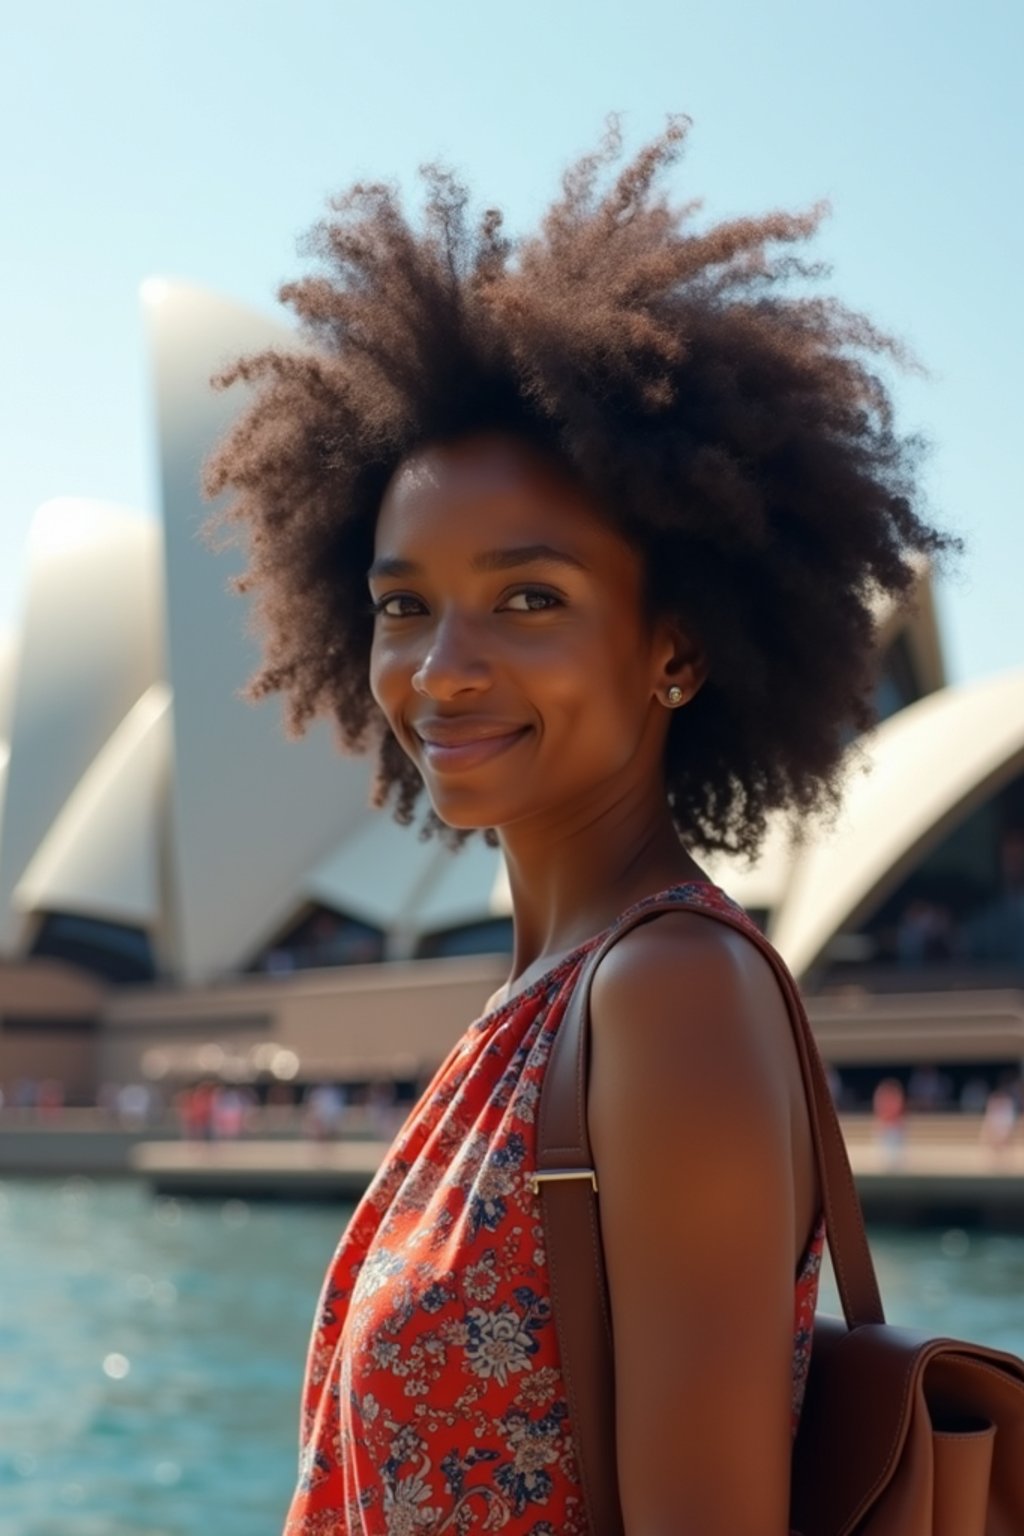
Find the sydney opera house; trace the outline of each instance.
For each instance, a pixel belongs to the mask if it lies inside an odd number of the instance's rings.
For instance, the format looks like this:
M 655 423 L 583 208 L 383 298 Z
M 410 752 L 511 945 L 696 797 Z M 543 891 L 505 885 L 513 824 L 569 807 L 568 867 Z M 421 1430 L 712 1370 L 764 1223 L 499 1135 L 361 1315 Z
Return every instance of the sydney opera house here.
M 437 1063 L 500 979 L 509 938 L 508 899 L 498 855 L 479 839 L 455 855 L 368 809 L 369 765 L 341 754 L 326 722 L 298 743 L 285 739 L 278 703 L 250 706 L 236 696 L 256 661 L 241 602 L 225 590 L 238 555 L 214 557 L 200 539 L 199 466 L 240 401 L 210 391 L 208 377 L 237 352 L 293 339 L 282 327 L 206 292 L 153 280 L 143 291 L 153 379 L 158 507 L 136 510 L 70 498 L 41 506 L 32 527 L 27 588 L 17 632 L 0 638 L 0 1086 L 10 1095 L 20 1080 L 59 1077 L 70 1100 L 89 1101 L 101 1082 L 186 1081 L 205 1074 L 240 1080 L 365 1082 L 382 1075 L 414 1082 Z M 922 568 L 912 609 L 877 614 L 879 726 L 851 747 L 848 788 L 840 821 L 795 846 L 780 826 L 754 869 L 718 860 L 709 871 L 757 917 L 801 979 L 822 1047 L 856 1094 L 881 1072 L 937 1066 L 953 1090 L 1018 1069 L 1024 1056 L 1024 669 L 948 686 L 928 569 Z

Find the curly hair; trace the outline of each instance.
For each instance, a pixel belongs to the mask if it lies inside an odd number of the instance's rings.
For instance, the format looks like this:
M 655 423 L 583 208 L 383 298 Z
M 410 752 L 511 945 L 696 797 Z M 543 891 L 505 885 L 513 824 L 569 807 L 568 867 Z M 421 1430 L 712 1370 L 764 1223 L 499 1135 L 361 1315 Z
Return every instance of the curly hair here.
M 262 665 L 242 691 L 249 701 L 282 692 L 289 736 L 300 736 L 315 715 L 332 716 L 344 749 L 379 749 L 375 804 L 392 800 L 397 820 L 410 821 L 424 785 L 385 723 L 367 685 L 372 623 L 365 586 L 379 501 L 397 465 L 419 446 L 482 430 L 508 430 L 556 454 L 645 561 L 651 613 L 678 616 L 700 639 L 710 666 L 705 686 L 672 720 L 666 751 L 668 796 L 679 834 L 697 848 L 755 855 L 775 808 L 803 817 L 838 805 L 841 757 L 851 734 L 873 724 L 874 603 L 910 593 L 919 556 L 940 557 L 960 546 L 915 511 L 921 439 L 897 433 L 880 363 L 908 363 L 900 344 L 814 285 L 828 270 L 800 255 L 828 206 L 694 226 L 701 204 L 669 205 L 658 179 L 680 155 L 690 121 L 681 117 L 612 175 L 622 153 L 618 119 L 611 117 L 600 148 L 571 166 L 536 235 L 512 242 L 494 208 L 471 220 L 467 188 L 446 168 L 423 167 L 426 201 L 419 227 L 406 218 L 394 186 L 356 183 L 306 238 L 315 273 L 279 290 L 301 321 L 300 346 L 242 357 L 212 382 L 221 389 L 241 380 L 255 387 L 250 402 L 205 467 L 206 494 L 235 493 L 205 526 L 213 547 L 243 541 L 249 565 L 230 585 L 254 597 L 251 622 L 262 643 Z

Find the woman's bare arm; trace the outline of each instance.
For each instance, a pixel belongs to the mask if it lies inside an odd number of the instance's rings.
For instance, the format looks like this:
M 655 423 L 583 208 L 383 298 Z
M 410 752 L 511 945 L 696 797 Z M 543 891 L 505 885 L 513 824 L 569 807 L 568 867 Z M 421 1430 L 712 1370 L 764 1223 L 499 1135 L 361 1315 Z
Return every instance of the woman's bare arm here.
M 783 1536 L 787 1532 L 795 1265 L 814 1194 L 805 1169 L 794 1180 L 794 1149 L 809 1149 L 806 1116 L 785 1004 L 766 960 L 744 938 L 692 914 L 669 914 L 627 935 L 602 963 L 594 983 L 591 1006 L 593 1050 L 589 1110 L 615 1335 L 618 1462 L 626 1536 Z

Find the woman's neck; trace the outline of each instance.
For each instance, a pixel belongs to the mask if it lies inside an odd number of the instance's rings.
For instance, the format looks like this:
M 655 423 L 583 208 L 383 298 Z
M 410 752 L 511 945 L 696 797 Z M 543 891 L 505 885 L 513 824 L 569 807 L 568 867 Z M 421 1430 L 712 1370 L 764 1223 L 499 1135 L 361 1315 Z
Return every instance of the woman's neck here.
M 508 873 L 514 917 L 515 939 L 510 986 L 532 972 L 540 973 L 558 958 L 610 924 L 622 910 L 651 892 L 682 881 L 707 878 L 679 841 L 662 788 L 654 785 L 653 792 L 622 794 L 592 807 L 575 807 L 571 813 L 534 819 L 502 829 L 500 837 Z

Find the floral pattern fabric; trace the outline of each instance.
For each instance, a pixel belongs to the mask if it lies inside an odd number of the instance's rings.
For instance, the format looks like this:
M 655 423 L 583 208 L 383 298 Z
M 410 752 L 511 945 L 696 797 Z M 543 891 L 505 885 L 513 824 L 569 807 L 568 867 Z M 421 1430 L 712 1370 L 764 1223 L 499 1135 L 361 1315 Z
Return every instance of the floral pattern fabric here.
M 537 1110 L 548 1051 L 586 954 L 604 935 L 596 935 L 534 984 L 473 1023 L 434 1076 L 354 1214 L 326 1275 L 310 1346 L 303 1395 L 299 1478 L 284 1536 L 550 1536 L 586 1536 L 587 1531 L 549 1291 L 540 1203 L 526 1182 L 534 1167 Z M 820 1220 L 796 1277 L 792 1409 L 795 1429 L 805 1386 L 824 1232 Z M 700 881 L 665 892 L 686 905 L 740 911 L 718 888 Z

